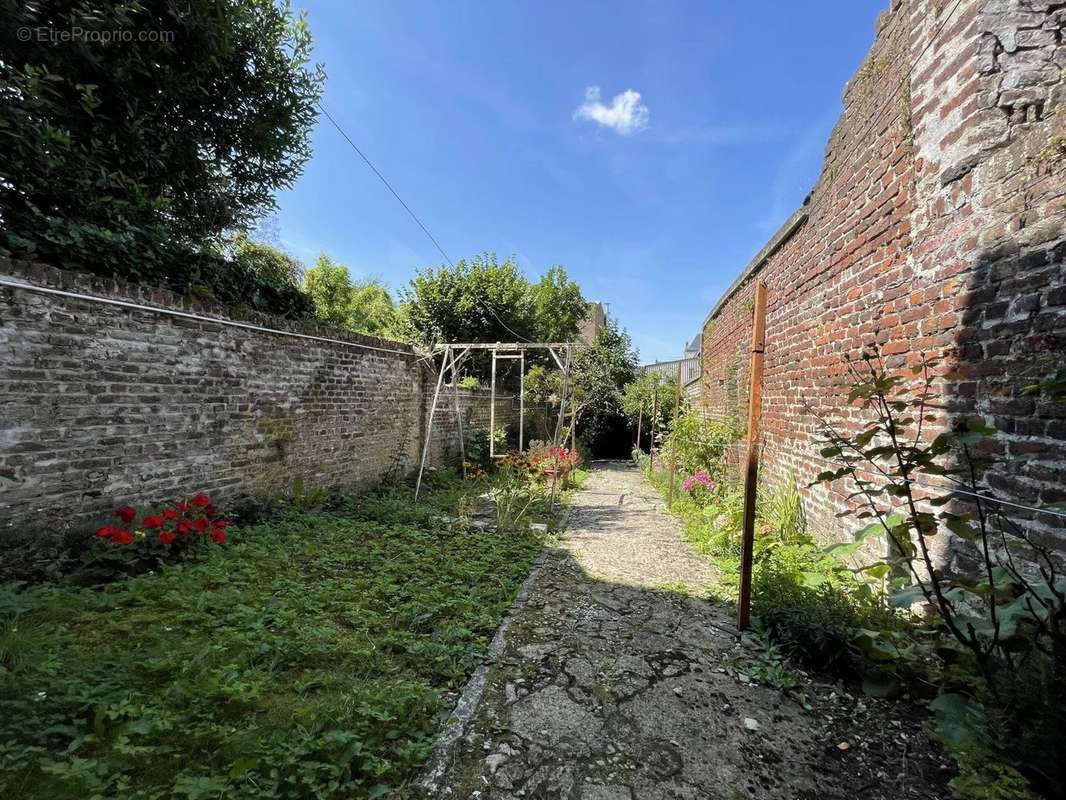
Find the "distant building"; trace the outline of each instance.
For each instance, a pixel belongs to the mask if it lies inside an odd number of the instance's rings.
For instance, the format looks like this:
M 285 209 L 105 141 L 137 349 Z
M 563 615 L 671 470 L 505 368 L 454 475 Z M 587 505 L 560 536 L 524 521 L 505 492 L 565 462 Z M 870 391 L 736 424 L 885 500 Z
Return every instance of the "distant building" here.
M 641 366 L 641 372 L 659 373 L 664 377 L 676 377 L 680 366 L 682 392 L 691 404 L 697 399 L 701 369 L 701 354 L 702 335 L 698 334 L 694 339 L 685 346 L 682 358 L 668 361 L 658 362 Z
M 603 304 L 599 302 L 594 302 L 589 304 L 589 311 L 584 321 L 581 325 L 577 338 L 579 342 L 586 344 L 591 344 L 595 339 L 598 332 L 607 325 L 607 317 Z
M 700 352 L 702 340 L 702 334 L 698 334 L 695 338 L 685 346 L 682 357 L 678 359 L 653 363 L 644 365 L 640 368 L 642 372 L 655 372 L 672 377 L 677 376 L 678 364 L 681 368 L 681 377 L 682 387 L 686 387 L 700 378 Z
M 652 363 L 640 366 L 641 372 L 660 373 L 668 378 L 677 376 L 678 364 L 681 368 L 681 379 L 683 387 L 699 378 L 699 356 L 686 356 L 680 359 Z

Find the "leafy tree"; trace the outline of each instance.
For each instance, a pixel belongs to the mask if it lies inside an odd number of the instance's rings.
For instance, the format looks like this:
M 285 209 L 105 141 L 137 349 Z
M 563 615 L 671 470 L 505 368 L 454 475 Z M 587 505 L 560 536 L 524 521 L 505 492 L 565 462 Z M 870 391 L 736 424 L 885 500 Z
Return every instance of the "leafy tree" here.
M 216 298 L 221 294 L 231 303 L 248 306 L 254 309 L 296 317 L 308 316 L 313 310 L 312 301 L 299 289 L 304 267 L 298 260 L 277 248 L 251 239 L 247 234 L 242 232 L 230 237 L 225 248 L 219 250 L 217 266 L 213 272 L 213 289 L 196 282 L 186 287 L 190 292 Z
M 568 279 L 564 267 L 554 266 L 535 284 L 530 284 L 512 258 L 500 263 L 495 254 L 486 252 L 475 256 L 471 261 L 461 260 L 453 267 L 426 268 L 417 273 L 401 296 L 400 311 L 402 322 L 411 339 L 427 346 L 440 342 L 512 342 L 522 339 L 533 341 L 570 341 L 576 336 L 588 306 L 576 283 Z
M 576 350 L 572 372 L 575 415 L 578 435 L 593 452 L 603 454 L 627 454 L 629 447 L 624 406 L 624 388 L 637 377 L 638 358 L 628 333 L 612 320 L 608 320 L 606 325 L 598 331 L 592 345 Z
M 260 242 L 252 240 L 247 233 L 241 232 L 231 238 L 229 244 L 232 260 L 250 273 L 257 275 L 264 280 L 278 285 L 299 286 L 303 278 L 304 268 L 300 261 L 276 247 Z
M 556 342 L 571 341 L 577 333 L 588 312 L 588 304 L 582 295 L 579 284 L 569 279 L 564 267 L 557 265 L 551 267 L 531 288 L 534 306 L 535 324 L 541 341 Z
M 303 289 L 310 297 L 314 305 L 315 315 L 323 323 L 337 327 L 346 327 L 348 321 L 352 287 L 350 276 L 346 267 L 334 261 L 324 253 L 319 255 L 314 266 L 308 270 L 304 278 Z
M 414 341 L 428 346 L 440 342 L 514 342 L 520 336 L 534 341 L 537 337 L 535 303 L 528 283 L 512 259 L 499 263 L 494 252 L 476 255 L 470 262 L 461 259 L 454 267 L 444 266 L 419 270 L 401 295 L 400 307 L 402 322 Z
M 304 288 L 314 303 L 315 315 L 324 323 L 357 332 L 386 337 L 398 336 L 397 313 L 390 293 L 380 280 L 373 278 L 352 283 L 348 269 L 332 260 L 329 256 L 322 254 L 304 277 Z
M 643 421 L 643 432 L 650 434 L 651 417 L 653 408 L 657 411 L 657 429 L 661 434 L 665 435 L 669 426 L 676 416 L 676 376 L 649 371 L 641 374 L 625 387 L 622 401 L 624 412 L 634 429 L 641 417 Z
M 402 334 L 398 329 L 398 319 L 396 307 L 388 288 L 378 279 L 371 278 L 353 283 L 350 305 L 350 326 L 352 330 L 373 335 L 396 338 Z
M 310 67 L 311 37 L 305 18 L 270 0 L 131 0 L 119 4 L 83 0 L 0 1 L 4 22 L 0 33 L 0 215 L 0 248 L 13 256 L 211 294 L 224 301 L 248 301 L 248 277 L 220 246 L 225 231 L 247 229 L 258 216 L 273 207 L 275 190 L 291 185 L 310 156 L 310 134 L 325 76 L 321 67 Z M 272 289 L 283 313 L 300 314 L 298 294 Z M 76 30 L 87 32 L 72 42 L 49 37 Z M 131 35 L 129 40 L 113 41 L 115 31 Z M 24 30 L 32 32 L 27 42 L 19 38 Z

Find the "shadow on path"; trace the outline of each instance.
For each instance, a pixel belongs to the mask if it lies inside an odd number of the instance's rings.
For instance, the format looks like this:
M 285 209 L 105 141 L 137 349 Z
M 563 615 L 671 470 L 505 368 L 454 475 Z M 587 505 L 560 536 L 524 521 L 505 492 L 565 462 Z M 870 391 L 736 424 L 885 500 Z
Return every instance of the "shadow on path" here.
M 493 660 L 474 682 L 481 691 L 468 692 L 466 719 L 453 726 L 454 740 L 438 750 L 426 772 L 425 787 L 428 796 L 463 798 L 566 798 L 570 800 L 656 800 L 660 798 L 932 798 L 948 796 L 940 758 L 929 747 L 911 707 L 853 698 L 838 686 L 806 684 L 811 710 L 773 689 L 756 685 L 741 671 L 749 644 L 737 644 L 731 610 L 687 595 L 686 591 L 701 592 L 715 578 L 711 566 L 683 543 L 677 521 L 665 513 L 660 497 L 628 463 L 599 463 L 568 512 L 566 532 L 557 548 L 547 551 L 496 643 Z

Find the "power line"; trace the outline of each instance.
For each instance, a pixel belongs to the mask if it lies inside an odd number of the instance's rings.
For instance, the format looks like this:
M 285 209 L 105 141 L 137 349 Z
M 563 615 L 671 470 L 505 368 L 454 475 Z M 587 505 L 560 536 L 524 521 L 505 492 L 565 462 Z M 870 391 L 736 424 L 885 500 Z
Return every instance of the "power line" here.
M 429 230 L 401 197 L 385 177 L 376 167 L 324 107 L 321 102 L 317 102 L 318 108 L 327 119 L 386 187 L 430 240 L 448 264 L 454 269 L 455 265 Z M 478 301 L 482 306 L 504 329 L 518 340 L 530 342 L 528 338 L 522 336 L 509 327 L 489 305 L 478 298 Z
M 320 101 L 317 105 L 323 114 L 388 189 L 435 246 L 447 263 L 454 268 L 454 264 L 445 252 L 439 243 L 417 216 L 399 195 L 389 182 L 326 110 Z

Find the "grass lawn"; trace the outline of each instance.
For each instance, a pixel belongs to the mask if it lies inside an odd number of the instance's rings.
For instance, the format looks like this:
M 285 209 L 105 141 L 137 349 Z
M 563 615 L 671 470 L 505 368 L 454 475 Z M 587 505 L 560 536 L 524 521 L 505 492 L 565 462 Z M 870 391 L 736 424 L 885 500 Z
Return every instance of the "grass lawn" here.
M 458 495 L 452 487 L 415 506 L 409 489 L 380 489 L 353 496 L 332 513 L 287 513 L 267 524 L 231 529 L 231 542 L 180 566 L 92 589 L 53 583 L 30 588 L 0 587 L 0 798 L 300 798 L 404 796 L 458 690 L 476 665 L 543 543 L 531 534 L 449 529 L 439 516 L 452 510 Z

